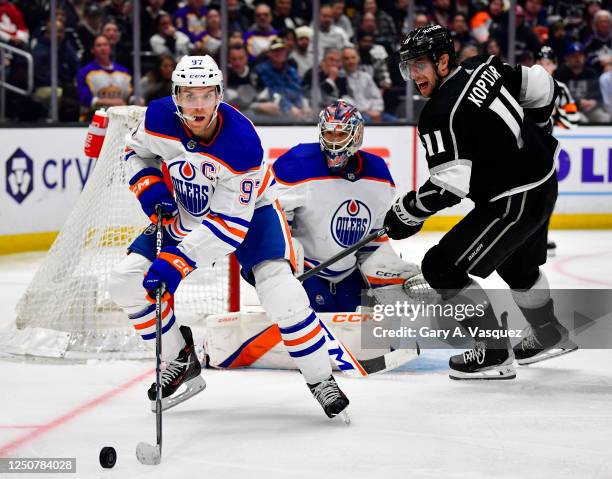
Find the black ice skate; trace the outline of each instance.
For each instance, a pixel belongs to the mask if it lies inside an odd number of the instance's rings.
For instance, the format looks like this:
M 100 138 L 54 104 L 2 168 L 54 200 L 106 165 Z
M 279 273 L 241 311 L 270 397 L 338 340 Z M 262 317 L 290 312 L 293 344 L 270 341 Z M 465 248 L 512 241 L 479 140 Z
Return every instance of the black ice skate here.
M 308 386 L 315 399 L 320 403 L 328 417 L 333 418 L 339 414 L 341 414 L 345 423 L 349 424 L 350 421 L 346 412 L 346 409 L 349 404 L 349 401 L 345 394 L 341 391 L 332 375 L 330 375 L 328 379 L 315 384 L 308 384 Z
M 166 410 L 175 406 L 204 390 L 207 385 L 201 375 L 201 365 L 196 355 L 191 330 L 188 326 L 181 326 L 180 330 L 186 343 L 185 347 L 181 350 L 175 359 L 167 363 L 165 368 L 161 373 L 162 395 L 162 410 Z M 156 385 L 154 382 L 148 390 L 148 397 L 151 401 L 151 410 L 155 413 L 156 391 Z M 175 394 L 181 385 L 185 385 L 186 389 L 179 393 Z
M 578 346 L 568 338 L 568 330 L 556 320 L 552 320 L 540 326 L 529 326 L 523 330 L 522 335 L 523 339 L 514 347 L 514 354 L 519 365 L 526 365 L 535 363 L 563 355 L 577 350 Z
M 496 342 L 496 347 L 492 347 L 483 341 L 477 342 L 474 348 L 461 354 L 452 356 L 449 361 L 449 366 L 451 370 L 449 374 L 451 379 L 460 380 L 472 379 L 489 380 L 500 380 L 513 379 L 517 376 L 513 365 L 514 355 L 507 340 L 500 342 Z
M 547 255 L 548 257 L 552 257 L 556 256 L 556 244 L 554 241 L 548 240 L 547 245 Z

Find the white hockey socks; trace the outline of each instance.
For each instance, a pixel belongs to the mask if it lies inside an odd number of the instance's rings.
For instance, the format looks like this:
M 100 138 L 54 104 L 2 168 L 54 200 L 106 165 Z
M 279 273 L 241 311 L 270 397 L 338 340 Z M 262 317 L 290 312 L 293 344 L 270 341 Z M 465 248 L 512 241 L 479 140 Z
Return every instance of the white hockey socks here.
M 278 324 L 284 345 L 309 384 L 314 384 L 326 379 L 331 375 L 331 366 L 327 349 L 325 335 L 319 319 L 314 311 L 310 307 L 308 297 L 300 282 L 293 276 L 289 264 L 284 260 L 265 261 L 254 268 L 257 292 L 262 305 L 271 320 Z

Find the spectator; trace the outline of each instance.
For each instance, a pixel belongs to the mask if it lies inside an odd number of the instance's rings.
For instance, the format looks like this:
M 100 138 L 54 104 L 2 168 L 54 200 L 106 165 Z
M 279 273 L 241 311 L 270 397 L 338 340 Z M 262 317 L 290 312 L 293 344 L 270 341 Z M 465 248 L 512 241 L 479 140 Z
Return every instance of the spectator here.
M 579 41 L 586 45 L 590 41 L 592 37 L 594 32 L 593 28 L 595 16 L 601 9 L 601 0 L 585 0 L 585 6 L 584 13 L 581 18 L 582 27 L 579 29 L 578 36 Z
M 474 8 L 470 0 L 456 0 L 454 7 L 454 14 L 461 14 L 465 16 L 466 21 L 473 16 L 474 12 Z
M 604 108 L 608 115 L 608 121 L 612 121 L 612 64 L 608 64 L 606 67 L 606 71 L 600 76 L 599 81 L 603 104 Z
M 93 58 L 91 51 L 96 36 L 100 34 L 102 25 L 102 9 L 96 4 L 91 4 L 85 8 L 84 15 L 77 29 L 78 36 L 82 45 L 82 52 L 80 60 L 82 65 L 89 63 Z
M 596 71 L 585 65 L 585 56 L 583 44 L 576 42 L 571 44 L 565 56 L 565 65 L 557 70 L 555 78 L 567 85 L 572 95 L 577 102 L 579 109 L 586 117 L 589 121 L 596 122 L 608 121 L 608 116 L 601 106 L 602 99 L 598 81 L 599 76 Z
M 320 7 L 319 14 L 319 58 L 321 58 L 326 50 L 330 48 L 340 48 L 352 45 L 345 31 L 341 28 L 333 25 L 333 11 L 331 6 L 325 4 Z
M 29 31 L 25 23 L 22 12 L 14 5 L 8 2 L 8 0 L 0 0 L 0 41 L 7 42 L 18 48 L 27 48 L 29 41 Z
M 524 8 L 525 14 L 525 25 L 529 28 L 533 29 L 538 26 L 547 26 L 547 16 L 545 11 L 542 6 L 542 0 L 525 0 Z
M 585 51 L 588 65 L 595 69 L 598 73 L 602 73 L 612 54 L 612 15 L 609 11 L 603 10 L 599 10 L 595 15 L 593 22 L 593 36 L 586 46 Z
M 346 98 L 348 94 L 348 82 L 345 76 L 341 76 L 341 52 L 337 49 L 331 48 L 326 50 L 322 61 L 318 70 L 318 78 L 321 97 L 321 104 L 313 106 L 318 109 L 340 98 Z M 312 87 L 312 68 L 304 75 L 304 86 L 307 93 Z
M 404 23 L 408 18 L 408 0 L 394 0 L 394 4 L 390 12 L 392 19 L 394 20 L 396 32 L 400 35 L 404 33 L 407 33 L 404 28 Z
M 374 43 L 374 37 L 369 33 L 362 31 L 358 31 L 358 51 L 361 62 L 360 68 L 372 76 L 378 86 L 382 90 L 389 89 L 392 85 L 387 64 L 388 58 L 388 54 L 383 46 Z
M 515 56 L 517 61 L 531 58 L 532 62 L 535 55 L 540 49 L 540 43 L 535 33 L 524 24 L 525 16 L 524 11 L 520 5 L 516 6 L 516 25 L 515 36 L 516 40 L 515 47 Z M 497 40 L 502 49 L 503 54 L 508 58 L 508 17 L 506 16 L 503 23 L 499 28 L 495 28 L 492 32 L 492 36 Z
M 460 64 L 467 59 L 475 57 L 479 55 L 479 51 L 477 46 L 473 44 L 467 44 L 462 48 L 458 57 L 458 61 L 459 63 Z
M 156 32 L 150 39 L 150 44 L 152 51 L 157 55 L 165 54 L 172 55 L 178 62 L 181 57 L 190 53 L 192 46 L 188 36 L 174 27 L 170 14 L 162 14 L 157 17 L 155 24 Z
M 296 44 L 296 38 L 295 31 L 293 30 L 286 30 L 281 32 L 280 36 L 286 44 L 288 51 L 289 54 L 292 53 L 295 48 Z M 293 65 L 296 66 L 297 69 L 297 65 Z
M 56 23 L 58 48 L 57 53 L 58 68 L 57 75 L 58 83 L 59 121 L 79 121 L 79 97 L 75 85 L 75 79 L 79 66 L 79 60 L 76 52 L 70 44 L 65 40 L 64 29 L 64 23 L 58 20 Z M 51 24 L 49 20 L 41 35 L 40 35 L 32 52 L 34 63 L 34 96 L 35 100 L 45 105 L 48 110 L 50 106 L 51 90 L 51 63 L 50 36 Z
M 354 31 L 350 20 L 345 13 L 345 0 L 334 0 L 331 2 L 333 21 L 333 25 L 340 28 L 344 30 L 349 40 L 352 40 L 354 36 Z
M 557 57 L 557 64 L 562 64 L 564 58 L 564 54 L 569 48 L 571 40 L 565 29 L 564 21 L 560 20 L 551 25 L 549 33 L 549 39 L 547 43 L 556 53 Z
M 228 79 L 226 85 L 225 100 L 240 110 L 250 118 L 257 121 L 274 119 L 281 116 L 280 104 L 280 98 L 278 95 L 278 101 L 273 101 L 269 94 L 268 90 L 262 91 L 263 86 L 256 72 L 248 65 L 248 55 L 244 46 L 237 45 L 230 48 L 228 55 Z
M 255 100 L 260 90 L 260 84 L 259 79 L 255 71 L 250 68 L 248 61 L 248 55 L 243 45 L 235 45 L 230 48 L 228 52 L 228 67 L 224 98 L 226 101 L 242 111 L 246 111 Z M 281 110 L 277 108 L 279 114 Z
M 472 41 L 472 37 L 469 29 L 467 16 L 462 13 L 457 13 L 452 17 L 451 28 L 451 32 L 455 32 L 456 36 L 455 38 L 459 41 L 462 46 L 465 46 Z
M 195 45 L 201 40 L 205 33 L 206 27 L 206 16 L 207 10 L 204 6 L 204 0 L 187 0 L 187 5 L 176 10 L 174 14 L 174 22 L 177 29 L 189 37 L 191 43 Z
M 168 15 L 168 12 L 163 9 L 164 4 L 164 0 L 148 0 L 148 4 L 143 11 L 141 17 L 141 44 L 146 46 L 151 37 L 157 32 L 156 21 L 159 16 L 163 14 Z
M 124 8 L 125 0 L 109 0 L 103 8 L 103 17 L 105 21 L 112 20 L 119 21 L 124 15 Z
M 132 49 L 126 44 L 126 40 L 130 46 L 131 44 L 131 39 L 127 39 L 122 40 L 122 34 L 117 23 L 113 20 L 109 20 L 103 24 L 101 32 L 108 40 L 111 47 L 111 57 L 118 63 L 124 65 L 131 65 L 133 61 L 132 56 Z
M 392 121 L 397 118 L 384 112 L 384 101 L 381 93 L 371 76 L 367 73 L 359 69 L 360 63 L 359 55 L 357 51 L 354 47 L 345 47 L 342 51 L 342 59 L 343 67 L 347 77 L 349 92 L 355 103 L 362 113 L 365 121 L 370 122 Z
M 242 36 L 249 28 L 253 20 L 253 11 L 250 9 L 239 0 L 227 0 L 228 20 L 228 32 L 231 34 L 238 31 Z
M 272 17 L 272 27 L 279 31 L 294 30 L 304 23 L 303 19 L 292 16 L 292 0 L 275 0 L 274 5 L 274 9 Z
M 100 107 L 107 107 L 127 104 L 132 93 L 132 78 L 128 71 L 125 67 L 115 63 L 111 60 L 111 48 L 107 38 L 101 34 L 95 38 L 92 50 L 94 60 L 79 70 L 77 77 L 81 108 L 81 118 L 85 120 L 89 113 Z
M 445 27 L 450 28 L 451 18 L 451 4 L 450 0 L 433 0 L 433 10 L 430 19 L 431 23 L 441 25 Z
M 295 32 L 296 38 L 296 44 L 294 50 L 290 53 L 289 58 L 294 61 L 297 67 L 299 77 L 303 80 L 305 72 L 313 67 L 313 52 L 310 43 L 312 36 L 312 29 L 308 26 L 302 26 L 297 28 Z
M 217 60 L 222 42 L 221 19 L 219 10 L 215 7 L 211 7 L 208 12 L 206 18 L 207 29 L 204 35 L 200 41 L 196 46 L 201 48 L 203 54 L 208 54 Z
M 486 42 L 490 37 L 490 33 L 495 29 L 500 27 L 502 23 L 503 13 L 503 5 L 502 0 L 490 0 L 489 2 L 488 9 L 476 13 L 470 20 L 470 27 L 472 36 L 480 43 Z
M 267 60 L 257 65 L 255 69 L 263 84 L 268 90 L 270 96 L 279 95 L 279 105 L 283 116 L 287 118 L 298 120 L 304 120 L 312 118 L 312 112 L 308 106 L 304 95 L 299 77 L 296 69 L 287 63 L 288 55 L 286 46 L 281 39 L 277 37 L 271 43 L 267 55 Z
M 172 94 L 172 72 L 176 66 L 176 62 L 173 56 L 168 54 L 161 54 L 157 59 L 156 63 L 153 68 L 142 78 L 140 85 L 141 91 L 145 104 L 148 105 L 151 101 L 168 96 Z
M 270 7 L 264 4 L 259 4 L 255 9 L 255 22 L 244 35 L 244 39 L 249 56 L 251 61 L 255 61 L 262 53 L 266 52 L 271 44 L 273 38 L 279 36 L 279 31 L 272 27 L 272 15 Z
M 390 54 L 394 52 L 398 43 L 398 39 L 397 34 L 393 20 L 388 13 L 379 9 L 376 0 L 364 0 L 362 14 L 356 16 L 356 23 L 358 28 L 373 33 L 375 42 L 383 46 Z
M 485 42 L 483 50 L 486 55 L 491 55 L 502 58 L 501 49 L 498 42 L 493 38 L 492 38 Z

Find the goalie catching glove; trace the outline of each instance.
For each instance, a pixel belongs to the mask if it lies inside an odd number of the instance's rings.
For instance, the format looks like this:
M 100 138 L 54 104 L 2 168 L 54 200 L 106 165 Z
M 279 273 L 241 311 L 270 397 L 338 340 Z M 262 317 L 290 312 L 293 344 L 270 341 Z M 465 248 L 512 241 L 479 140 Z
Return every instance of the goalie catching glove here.
M 416 191 L 411 191 L 402 198 L 398 198 L 387 213 L 384 220 L 384 226 L 386 227 L 388 236 L 395 240 L 405 239 L 419 232 L 423 225 L 423 222 L 432 214 L 419 209 L 416 205 Z
M 143 286 L 147 292 L 147 300 L 155 303 L 155 293 L 158 287 L 164 285 L 164 290 L 162 296 L 162 301 L 168 301 L 175 292 L 182 280 L 196 268 L 195 262 L 189 258 L 178 248 L 174 246 L 162 248 L 159 255 L 151 265 L 143 280 Z
M 156 205 L 161 205 L 162 209 L 162 219 L 164 225 L 172 223 L 178 213 L 178 208 L 175 199 L 164 181 L 162 172 L 156 168 L 150 167 L 143 169 L 131 178 L 130 183 L 130 189 L 136 196 L 140 202 L 143 210 L 153 223 L 157 223 L 157 216 L 155 212 Z

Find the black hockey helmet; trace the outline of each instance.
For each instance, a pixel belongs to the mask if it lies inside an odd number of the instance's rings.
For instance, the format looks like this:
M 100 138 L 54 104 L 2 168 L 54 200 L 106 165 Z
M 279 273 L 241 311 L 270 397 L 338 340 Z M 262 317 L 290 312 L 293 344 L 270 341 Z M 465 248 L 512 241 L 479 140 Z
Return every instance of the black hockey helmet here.
M 541 47 L 541 48 L 536 55 L 536 60 L 547 59 L 555 62 L 556 64 L 556 56 L 554 50 L 549 46 L 545 45 Z
M 457 63 L 453 40 L 450 31 L 446 28 L 440 25 L 431 25 L 420 27 L 403 36 L 400 46 L 400 71 L 406 82 L 409 78 L 407 66 L 407 61 L 426 55 L 436 65 L 438 64 L 441 54 L 446 53 L 449 55 L 449 67 L 454 67 Z

